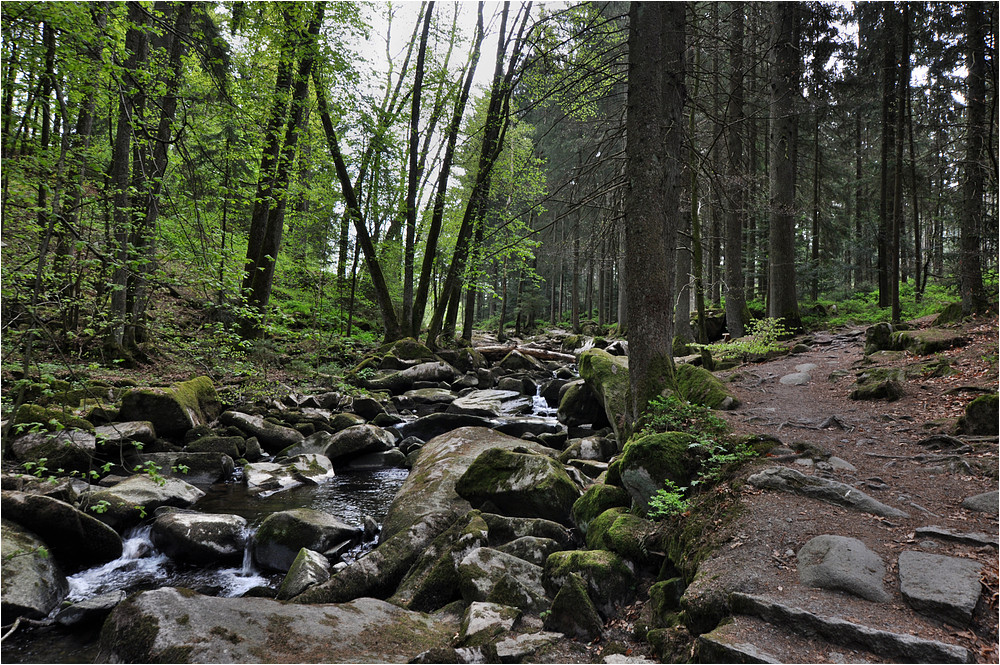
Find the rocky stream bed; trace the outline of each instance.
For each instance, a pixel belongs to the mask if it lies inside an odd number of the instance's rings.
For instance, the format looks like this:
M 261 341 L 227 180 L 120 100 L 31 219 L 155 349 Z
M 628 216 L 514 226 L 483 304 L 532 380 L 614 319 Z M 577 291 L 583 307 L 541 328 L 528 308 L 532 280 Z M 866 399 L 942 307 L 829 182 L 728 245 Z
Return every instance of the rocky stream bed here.
M 562 336 L 519 346 L 432 352 L 408 339 L 361 362 L 353 377 L 371 396 L 294 392 L 234 409 L 206 376 L 159 389 L 91 385 L 81 394 L 49 389 L 25 396 L 14 422 L 34 431 L 4 441 L 3 510 L 3 657 L 6 662 L 642 662 L 654 659 L 711 662 L 996 662 L 997 470 L 995 372 L 976 384 L 988 396 L 956 427 L 952 420 L 924 428 L 919 405 L 946 356 L 996 335 L 989 330 L 850 330 L 795 340 L 796 353 L 711 374 L 690 357 L 678 365 L 681 398 L 722 410 L 737 435 L 765 456 L 694 500 L 688 513 L 656 523 L 645 519 L 645 505 L 666 480 L 689 483 L 705 460 L 694 438 L 674 432 L 631 438 L 625 418 L 629 374 L 625 344 Z M 915 338 L 940 347 L 914 349 Z M 65 415 L 67 402 L 86 418 Z

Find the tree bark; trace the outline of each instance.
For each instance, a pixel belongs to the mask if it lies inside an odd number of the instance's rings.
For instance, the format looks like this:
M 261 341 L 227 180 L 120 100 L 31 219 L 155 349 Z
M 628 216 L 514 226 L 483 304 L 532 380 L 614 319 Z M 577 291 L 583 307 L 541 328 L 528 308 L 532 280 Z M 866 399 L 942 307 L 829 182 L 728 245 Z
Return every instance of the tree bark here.
M 781 320 L 787 330 L 801 329 L 796 292 L 795 249 L 795 184 L 794 161 L 795 120 L 796 116 L 795 101 L 799 93 L 796 75 L 799 53 L 794 44 L 795 25 L 797 14 L 794 2 L 778 2 L 771 5 L 773 14 L 772 31 L 773 40 L 770 109 L 771 123 L 770 164 L 770 204 L 768 306 L 768 316 Z
M 963 316 L 983 312 L 988 305 L 983 283 L 981 258 L 980 259 L 984 201 L 986 142 L 987 137 L 985 35 L 984 5 L 974 2 L 967 2 L 964 7 L 967 31 L 967 43 L 966 66 L 968 70 L 967 84 L 968 118 L 966 145 L 965 176 L 962 182 L 962 195 L 963 201 L 960 234 L 960 260 L 959 271 Z
M 626 263 L 625 284 L 629 338 L 630 379 L 633 420 L 637 418 L 652 398 L 674 383 L 672 344 L 673 268 L 669 262 L 674 250 L 679 203 L 678 188 L 682 161 L 682 117 L 685 98 L 684 78 L 685 8 L 681 3 L 636 3 L 630 5 L 629 55 L 626 130 L 626 170 L 627 174 L 625 243 Z
M 725 127 L 725 140 L 728 156 L 728 175 L 727 184 L 728 202 L 725 225 L 725 276 L 726 296 L 725 305 L 727 330 L 734 339 L 745 335 L 744 309 L 746 310 L 743 267 L 743 221 L 745 213 L 745 186 L 746 176 L 743 157 L 744 93 L 743 79 L 744 2 L 733 2 L 731 16 L 729 102 Z

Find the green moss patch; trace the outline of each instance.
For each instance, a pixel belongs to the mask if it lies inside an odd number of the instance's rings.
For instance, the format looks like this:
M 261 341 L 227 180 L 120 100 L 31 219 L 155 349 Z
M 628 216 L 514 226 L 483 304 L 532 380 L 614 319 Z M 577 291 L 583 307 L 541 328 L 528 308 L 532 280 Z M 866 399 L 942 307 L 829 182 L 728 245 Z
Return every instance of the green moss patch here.
M 732 409 L 739 405 L 738 400 L 730 394 L 722 382 L 706 369 L 688 364 L 682 364 L 677 367 L 676 372 L 677 392 L 679 396 L 691 403 L 707 406 L 714 409 Z
M 627 507 L 630 503 L 631 499 L 628 493 L 620 487 L 601 483 L 597 483 L 589 488 L 573 505 L 571 512 L 571 518 L 582 534 L 587 535 L 589 523 L 609 508 L 618 507 Z

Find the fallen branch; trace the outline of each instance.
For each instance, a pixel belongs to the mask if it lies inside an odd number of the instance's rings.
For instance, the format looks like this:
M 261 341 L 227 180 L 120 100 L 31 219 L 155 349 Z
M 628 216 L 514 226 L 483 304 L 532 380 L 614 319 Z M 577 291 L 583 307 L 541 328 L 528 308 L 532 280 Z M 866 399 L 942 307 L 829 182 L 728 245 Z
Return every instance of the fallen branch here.
M 511 352 L 516 351 L 526 356 L 531 356 L 543 360 L 554 360 L 567 362 L 571 363 L 576 362 L 576 357 L 572 355 L 543 349 L 513 345 L 495 345 L 491 346 L 474 347 L 475 350 L 491 360 L 501 359 Z

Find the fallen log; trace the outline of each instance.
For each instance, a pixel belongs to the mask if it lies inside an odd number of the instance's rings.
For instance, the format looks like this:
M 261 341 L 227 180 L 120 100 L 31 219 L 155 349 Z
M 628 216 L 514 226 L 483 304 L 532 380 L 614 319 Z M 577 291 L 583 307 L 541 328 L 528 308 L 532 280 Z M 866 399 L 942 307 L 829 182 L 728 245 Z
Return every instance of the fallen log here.
M 516 350 L 523 355 L 527 356 L 531 356 L 541 360 L 553 360 L 567 362 L 571 363 L 576 362 L 576 357 L 571 354 L 562 353 L 539 348 L 513 345 L 494 345 L 490 346 L 473 347 L 474 349 L 486 357 L 492 360 L 501 359 L 511 352 Z

